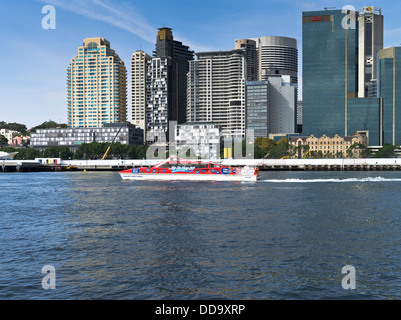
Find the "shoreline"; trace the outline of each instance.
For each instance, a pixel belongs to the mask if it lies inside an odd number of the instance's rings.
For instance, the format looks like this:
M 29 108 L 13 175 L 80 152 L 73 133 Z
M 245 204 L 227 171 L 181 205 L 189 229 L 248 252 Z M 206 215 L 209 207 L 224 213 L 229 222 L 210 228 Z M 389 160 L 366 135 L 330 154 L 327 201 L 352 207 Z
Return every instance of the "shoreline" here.
M 232 166 L 243 166 L 258 167 L 260 171 L 401 171 L 401 158 L 374 158 L 358 159 L 337 158 L 333 159 L 232 159 L 210 160 L 223 165 Z M 139 160 L 126 159 L 114 160 L 64 160 L 57 158 L 45 158 L 47 159 L 24 160 L 0 160 L 0 172 L 30 172 L 75 171 L 120 171 L 136 167 L 147 166 L 151 167 L 159 163 L 163 159 Z

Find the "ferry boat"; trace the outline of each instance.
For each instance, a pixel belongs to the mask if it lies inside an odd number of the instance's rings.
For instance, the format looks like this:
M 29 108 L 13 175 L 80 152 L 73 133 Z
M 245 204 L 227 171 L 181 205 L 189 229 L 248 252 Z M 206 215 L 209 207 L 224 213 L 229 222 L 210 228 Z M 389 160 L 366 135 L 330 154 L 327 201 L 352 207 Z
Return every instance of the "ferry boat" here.
M 257 181 L 259 178 L 259 172 L 258 168 L 251 168 L 247 166 L 243 167 L 231 167 L 207 161 L 189 160 L 176 157 L 171 157 L 152 167 L 143 167 L 124 170 L 119 172 L 122 179 L 127 180 L 176 180 L 219 181 Z

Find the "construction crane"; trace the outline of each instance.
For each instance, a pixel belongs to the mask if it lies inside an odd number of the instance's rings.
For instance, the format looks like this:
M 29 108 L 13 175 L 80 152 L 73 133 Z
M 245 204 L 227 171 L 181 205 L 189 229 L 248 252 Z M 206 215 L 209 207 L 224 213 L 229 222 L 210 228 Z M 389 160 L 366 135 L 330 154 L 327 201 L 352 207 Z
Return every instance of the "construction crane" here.
M 114 137 L 112 141 L 108 147 L 102 159 L 103 160 L 105 160 L 106 157 L 111 148 L 111 147 L 115 141 L 116 138 L 120 132 L 122 128 L 126 123 L 122 123 L 122 124 Z
M 307 156 L 309 154 L 310 159 L 311 157 L 311 150 L 310 149 L 305 153 L 304 158 L 305 160 Z

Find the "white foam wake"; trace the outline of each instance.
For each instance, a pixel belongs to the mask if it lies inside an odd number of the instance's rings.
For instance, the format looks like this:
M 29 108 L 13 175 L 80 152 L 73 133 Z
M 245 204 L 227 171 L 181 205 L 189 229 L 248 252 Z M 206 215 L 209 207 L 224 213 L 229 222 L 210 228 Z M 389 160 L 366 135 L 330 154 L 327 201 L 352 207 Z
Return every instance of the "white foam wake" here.
M 372 177 L 368 177 L 366 178 L 357 178 L 335 179 L 273 179 L 259 180 L 260 182 L 277 183 L 331 183 L 329 182 L 338 183 L 346 183 L 359 182 L 357 183 L 366 182 L 401 182 L 401 177 L 400 179 L 394 178 Z

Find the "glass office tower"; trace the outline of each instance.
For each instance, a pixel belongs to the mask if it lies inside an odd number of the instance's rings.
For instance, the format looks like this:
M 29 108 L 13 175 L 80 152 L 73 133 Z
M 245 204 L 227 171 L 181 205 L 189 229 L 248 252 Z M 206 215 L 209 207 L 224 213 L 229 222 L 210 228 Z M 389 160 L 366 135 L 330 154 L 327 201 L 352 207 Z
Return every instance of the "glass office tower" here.
M 265 81 L 254 81 L 246 82 L 246 128 L 254 130 L 254 137 L 269 137 L 269 110 L 269 102 L 268 95 L 269 87 L 269 83 L 266 79 Z
M 303 129 L 303 133 L 307 135 L 313 134 L 318 137 L 324 134 L 331 136 L 338 135 L 343 136 L 354 133 L 347 130 L 347 107 L 348 99 L 357 97 L 357 57 L 358 37 L 357 22 L 355 28 L 343 28 L 343 20 L 347 14 L 341 10 L 325 10 L 319 11 L 303 12 Z M 352 16 L 356 17 L 356 13 L 348 12 Z
M 382 100 L 382 124 L 383 144 L 392 144 L 401 145 L 401 133 L 400 129 L 401 125 L 401 91 L 399 90 L 401 82 L 401 47 L 390 47 L 379 51 L 379 93 Z
M 381 126 L 381 98 L 358 98 L 356 99 L 348 99 L 347 122 L 347 126 L 349 135 L 361 132 L 365 133 L 368 139 L 369 146 L 378 146 L 382 145 L 382 139 L 380 134 Z

